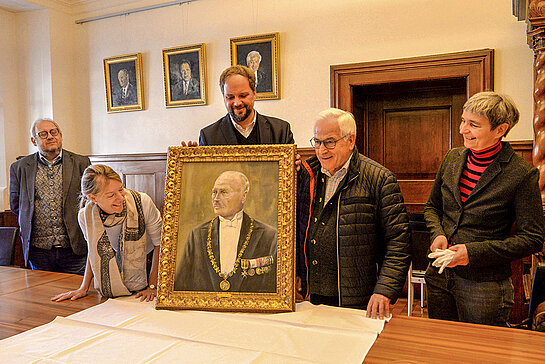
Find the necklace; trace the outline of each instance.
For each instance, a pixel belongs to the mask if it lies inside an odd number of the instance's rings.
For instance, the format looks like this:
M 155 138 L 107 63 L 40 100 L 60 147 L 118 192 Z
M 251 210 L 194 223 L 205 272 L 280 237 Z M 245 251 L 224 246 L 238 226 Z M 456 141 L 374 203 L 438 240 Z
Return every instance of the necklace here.
M 239 253 L 236 258 L 233 270 L 226 275 L 222 273 L 215 259 L 214 254 L 212 250 L 211 243 L 211 235 L 212 227 L 214 219 L 210 222 L 208 229 L 207 244 L 207 252 L 211 263 L 214 270 L 219 276 L 222 280 L 219 285 L 219 286 L 222 291 L 226 291 L 230 289 L 230 284 L 228 280 L 231 277 L 235 274 L 241 261 L 242 256 L 249 242 L 251 235 L 253 231 L 253 220 L 254 219 L 250 218 L 250 225 L 249 230 L 242 247 Z

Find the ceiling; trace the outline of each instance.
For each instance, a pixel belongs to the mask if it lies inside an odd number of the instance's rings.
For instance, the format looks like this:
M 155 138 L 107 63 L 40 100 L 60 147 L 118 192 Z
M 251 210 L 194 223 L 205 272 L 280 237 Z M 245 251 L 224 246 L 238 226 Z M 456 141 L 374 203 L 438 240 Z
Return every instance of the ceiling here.
M 21 12 L 41 9 L 43 8 L 39 6 L 22 0 L 0 0 L 0 9 L 6 10 L 12 12 Z
M 167 2 L 168 1 L 150 0 L 0 0 L 0 8 L 14 13 L 44 9 L 52 9 L 64 12 L 70 14 L 85 14 L 97 12 L 125 10 L 129 8 L 133 8 L 143 6 L 148 6 L 154 4 Z

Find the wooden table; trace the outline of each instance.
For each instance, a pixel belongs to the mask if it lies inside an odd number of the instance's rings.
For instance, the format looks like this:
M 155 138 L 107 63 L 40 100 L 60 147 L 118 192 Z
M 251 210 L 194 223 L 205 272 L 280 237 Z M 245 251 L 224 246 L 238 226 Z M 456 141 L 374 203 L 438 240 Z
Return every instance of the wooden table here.
M 545 363 L 545 333 L 536 332 L 511 328 L 504 328 L 482 325 L 436 320 L 426 318 L 401 316 L 394 318 L 386 324 L 384 329 L 369 352 L 364 363 L 396 363 L 400 364 L 419 363 L 455 363 L 459 364 L 472 363 L 533 363 Z
M 91 287 L 88 296 L 75 301 L 52 302 L 50 298 L 56 294 L 66 291 L 76 289 L 80 286 L 83 277 L 78 275 L 41 271 L 36 271 L 20 268 L 0 266 L 0 340 L 52 321 L 57 316 L 67 316 L 98 304 L 105 300 Z
M 365 363 L 459 363 L 545 363 L 545 333 L 540 333 L 522 330 L 436 320 L 416 317 L 396 316 L 387 324 L 366 357 Z M 90 290 L 89 295 L 76 301 L 66 301 L 59 303 L 51 302 L 49 298 L 57 293 L 79 287 L 82 277 L 76 275 L 30 270 L 0 266 L 0 339 L 8 337 L 49 322 L 57 316 L 66 316 L 96 305 L 104 301 L 94 290 Z

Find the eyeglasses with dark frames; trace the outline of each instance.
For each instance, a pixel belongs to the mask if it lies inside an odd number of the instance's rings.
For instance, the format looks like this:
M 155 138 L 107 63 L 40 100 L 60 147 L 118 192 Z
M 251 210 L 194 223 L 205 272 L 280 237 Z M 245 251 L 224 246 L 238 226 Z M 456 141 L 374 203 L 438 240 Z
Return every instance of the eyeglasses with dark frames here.
M 52 137 L 58 136 L 57 135 L 60 133 L 58 128 L 55 128 L 48 131 L 41 131 L 36 134 L 42 139 L 47 139 L 49 133 Z
M 315 149 L 319 149 L 321 147 L 322 143 L 326 149 L 333 149 L 336 147 L 336 143 L 342 139 L 346 138 L 349 135 L 345 135 L 336 140 L 332 139 L 320 140 L 314 137 L 310 139 L 310 143 Z

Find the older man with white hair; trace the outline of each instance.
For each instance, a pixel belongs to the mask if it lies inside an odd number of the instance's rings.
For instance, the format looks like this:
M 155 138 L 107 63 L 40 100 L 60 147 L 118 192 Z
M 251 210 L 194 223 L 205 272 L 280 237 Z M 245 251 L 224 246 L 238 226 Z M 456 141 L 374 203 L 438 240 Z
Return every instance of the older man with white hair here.
M 314 124 L 314 136 L 311 141 L 317 155 L 304 162 L 298 176 L 297 205 L 297 298 L 309 300 L 313 303 L 367 309 L 367 317 L 382 318 L 390 314 L 389 304 L 395 301 L 402 290 L 410 261 L 409 246 L 408 218 L 399 186 L 393 174 L 383 166 L 359 153 L 355 145 L 356 135 L 356 123 L 351 113 L 332 108 L 321 112 Z
M 252 50 L 247 54 L 246 61 L 246 66 L 251 69 L 254 73 L 256 80 L 256 88 L 257 92 L 271 92 L 272 88 L 270 83 L 267 77 L 266 73 L 260 70 L 260 66 L 262 59 L 261 54 L 256 50 Z

